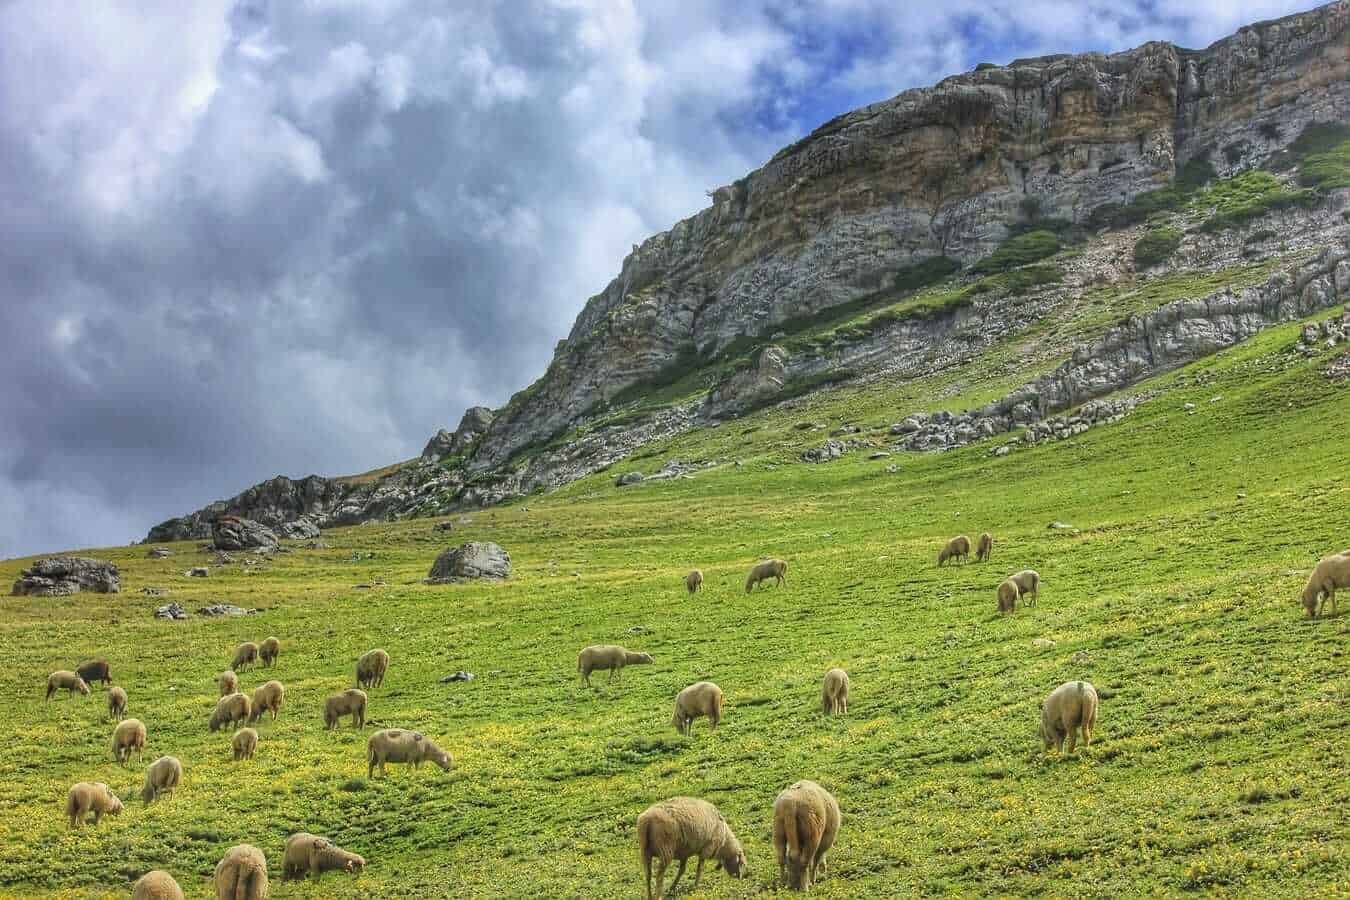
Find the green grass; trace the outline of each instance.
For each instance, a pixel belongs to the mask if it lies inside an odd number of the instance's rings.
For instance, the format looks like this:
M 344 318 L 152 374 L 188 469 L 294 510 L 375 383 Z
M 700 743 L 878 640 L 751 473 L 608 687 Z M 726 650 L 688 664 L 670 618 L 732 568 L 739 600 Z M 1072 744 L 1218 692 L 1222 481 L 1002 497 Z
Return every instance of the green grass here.
M 985 275 L 1005 272 L 1016 267 L 1040 261 L 1053 255 L 1061 249 L 1059 237 L 1053 231 L 1042 229 L 1015 235 L 1003 241 L 995 251 L 971 267 L 972 273 Z
M 1317 200 L 1317 194 L 1310 189 L 1290 190 L 1275 176 L 1262 170 L 1252 170 L 1231 178 L 1217 182 L 1195 198 L 1193 203 L 1196 207 L 1209 210 L 1209 217 L 1199 225 L 1201 231 L 1211 232 L 1240 226 L 1273 211 L 1294 206 L 1309 206 Z
M 1136 242 L 1134 249 L 1134 260 L 1137 268 L 1142 269 L 1156 265 L 1168 259 L 1180 245 L 1182 237 L 1180 229 L 1168 226 L 1151 229 Z
M 1315 124 L 1307 127 L 1291 145 L 1272 160 L 1272 168 L 1281 171 L 1297 168 L 1300 183 L 1307 187 L 1325 190 L 1350 186 L 1350 127 L 1339 124 Z
M 326 531 L 327 550 L 299 549 L 256 565 L 214 565 L 209 580 L 183 578 L 187 566 L 211 561 L 184 542 L 168 560 L 145 559 L 143 546 L 92 550 L 122 566 L 124 594 L 5 599 L 0 621 L 7 740 L 0 754 L 0 896 L 124 896 L 135 873 L 168 867 L 192 897 L 207 897 L 207 876 L 226 847 L 243 840 L 265 849 L 274 872 L 273 897 L 458 896 L 637 896 L 634 818 L 651 801 L 686 793 L 714 800 L 745 843 L 752 875 L 739 883 L 709 868 L 699 897 L 742 897 L 774 887 L 770 815 L 775 792 L 800 777 L 815 778 L 838 796 L 845 817 L 821 897 L 1185 895 L 1207 890 L 1252 896 L 1333 896 L 1348 881 L 1345 645 L 1350 618 L 1305 622 L 1294 597 L 1317 557 L 1346 546 L 1343 429 L 1346 389 L 1326 381 L 1319 361 L 1289 355 L 1301 327 L 1293 323 L 1148 385 L 1162 392 L 1119 425 L 994 459 L 988 442 L 955 452 L 867 461 L 862 451 L 818 467 L 792 461 L 840 420 L 882 426 L 914 408 L 976 398 L 1000 374 L 988 358 L 925 380 L 833 390 L 659 443 L 641 456 L 726 461 L 694 477 L 617 489 L 603 472 L 522 505 L 472 513 L 452 538 L 496 540 L 511 551 L 516 573 L 505 583 L 428 587 L 419 581 L 447 539 L 426 520 Z M 456 768 L 366 777 L 363 734 L 322 730 L 322 698 L 349 684 L 354 657 L 377 645 L 393 656 L 388 679 L 370 694 L 373 723 L 422 729 L 455 754 Z M 46 673 L 103 655 L 150 733 L 145 763 L 166 752 L 183 759 L 187 779 L 176 795 L 147 808 L 136 797 L 142 770 L 112 763 L 102 687 L 89 698 L 41 699 Z M 241 639 L 282 638 L 279 665 L 243 675 L 247 690 L 274 676 L 287 684 L 286 705 L 249 764 L 229 761 L 228 736 L 206 731 L 217 675 Z M 1103 696 L 1095 743 L 1069 760 L 1042 751 L 1035 737 L 1038 701 L 1057 683 L 1088 678 Z M 299 828 L 326 834 L 370 860 L 362 877 L 282 884 L 277 877 L 283 838 Z M 678 738 L 668 724 L 673 694 L 702 677 L 718 681 L 729 698 L 723 728 Z M 68 831 L 59 811 L 67 787 L 76 780 L 106 780 L 129 804 L 99 828 Z M 591 691 L 576 685 L 575 652 L 593 642 L 622 642 L 657 659 Z M 163 586 L 189 610 L 216 599 L 265 609 L 249 619 L 155 622 L 143 585 Z M 946 536 L 989 529 L 998 537 L 992 562 L 937 570 L 933 557 Z M 1041 604 L 1000 619 L 993 598 L 999 579 L 1026 566 L 1042 573 Z M 850 714 L 825 720 L 816 709 L 820 675 L 836 663 L 851 672 Z M 743 594 L 744 571 L 766 553 L 789 559 L 788 586 Z M 680 579 L 693 566 L 705 571 L 705 592 L 689 598 Z M 438 683 L 459 668 L 478 675 L 470 683 Z M 0 579 L 14 579 L 25 561 L 0 562 Z

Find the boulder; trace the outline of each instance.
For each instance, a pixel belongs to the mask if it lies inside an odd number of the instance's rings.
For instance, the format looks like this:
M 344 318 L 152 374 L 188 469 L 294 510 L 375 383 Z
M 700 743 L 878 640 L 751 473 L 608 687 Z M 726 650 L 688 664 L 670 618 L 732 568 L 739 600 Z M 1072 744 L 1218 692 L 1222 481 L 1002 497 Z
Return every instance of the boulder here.
M 255 521 L 235 516 L 226 515 L 218 518 L 212 523 L 212 534 L 214 546 L 217 550 L 234 551 L 256 548 L 275 548 L 278 544 L 277 535 L 269 528 Z
M 179 604 L 175 602 L 170 603 L 159 607 L 154 611 L 154 617 L 158 619 L 185 620 L 189 617 L 185 609 Z
M 201 615 L 211 617 L 230 616 L 232 617 L 250 615 L 255 613 L 259 610 L 253 609 L 247 609 L 234 605 L 217 603 L 200 608 L 196 611 Z
M 52 557 L 36 561 L 30 568 L 23 570 L 13 586 L 12 595 L 55 596 L 74 594 L 82 590 L 101 593 L 120 593 L 120 573 L 116 566 L 106 561 L 81 557 Z
M 640 472 L 632 471 L 624 473 L 617 477 L 615 482 L 616 486 L 621 487 L 642 482 L 645 476 Z
M 166 548 L 158 547 L 154 547 L 146 553 L 147 558 L 166 558 L 172 555 L 172 552 Z
M 818 463 L 837 459 L 848 452 L 848 446 L 839 440 L 831 439 L 820 446 L 806 450 L 801 455 L 803 462 Z
M 508 552 L 495 543 L 471 541 L 445 551 L 437 557 L 424 584 L 443 584 L 478 578 L 505 578 L 511 574 L 511 561 Z
M 297 540 L 304 540 L 318 538 L 321 532 L 319 526 L 312 518 L 302 517 L 295 520 L 282 523 L 279 527 L 283 538 Z
M 209 576 L 209 569 L 205 566 L 198 566 L 190 568 L 183 574 L 187 577 L 204 578 Z

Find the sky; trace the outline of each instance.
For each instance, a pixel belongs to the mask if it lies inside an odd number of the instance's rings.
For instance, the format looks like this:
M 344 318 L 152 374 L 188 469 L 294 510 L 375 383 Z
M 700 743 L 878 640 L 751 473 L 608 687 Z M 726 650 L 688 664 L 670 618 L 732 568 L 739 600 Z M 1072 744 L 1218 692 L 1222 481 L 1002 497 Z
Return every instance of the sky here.
M 136 541 L 156 522 L 194 510 L 274 475 L 351 474 L 415 456 L 437 428 L 454 426 L 468 405 L 496 406 L 539 375 L 586 300 L 614 277 L 631 245 L 708 205 L 707 192 L 763 164 L 777 149 L 839 113 L 986 63 L 1054 52 L 1117 51 L 1157 38 L 1200 48 L 1250 22 L 1311 7 L 1281 0 L 1086 0 L 997 0 L 896 3 L 891 0 L 659 0 L 453 0 L 0 0 L 0 558 Z

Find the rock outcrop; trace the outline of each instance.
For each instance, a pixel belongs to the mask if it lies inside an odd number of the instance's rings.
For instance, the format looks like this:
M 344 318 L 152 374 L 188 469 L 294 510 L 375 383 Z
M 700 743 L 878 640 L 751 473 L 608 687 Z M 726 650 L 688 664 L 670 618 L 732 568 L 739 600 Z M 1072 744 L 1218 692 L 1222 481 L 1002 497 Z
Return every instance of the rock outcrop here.
M 237 551 L 249 549 L 275 549 L 279 542 L 275 533 L 269 528 L 255 521 L 235 516 L 220 516 L 212 525 L 212 537 L 215 548 L 222 551 Z
M 12 596 L 55 596 L 68 595 L 83 591 L 102 593 L 116 593 L 121 591 L 120 573 L 117 567 L 109 562 L 90 558 L 61 556 L 38 560 L 27 569 L 23 571 L 12 587 Z
M 425 584 L 440 584 L 455 583 L 469 579 L 488 578 L 501 579 L 509 576 L 511 572 L 511 560 L 509 554 L 499 545 L 489 542 L 468 542 L 455 548 L 448 549 L 438 556 L 432 566 Z

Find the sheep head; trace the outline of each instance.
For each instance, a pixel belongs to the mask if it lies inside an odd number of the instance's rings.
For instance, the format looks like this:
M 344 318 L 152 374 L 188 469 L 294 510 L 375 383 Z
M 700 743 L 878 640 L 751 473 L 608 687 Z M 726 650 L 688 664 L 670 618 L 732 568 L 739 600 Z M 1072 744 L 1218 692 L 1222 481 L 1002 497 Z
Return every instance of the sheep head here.
M 82 696 L 86 696 L 90 694 L 90 689 L 85 681 L 81 678 L 77 679 L 75 687 Z
M 451 755 L 447 752 L 432 745 L 428 750 L 427 757 L 445 771 L 449 771 L 452 767 L 453 763 Z
M 737 878 L 746 877 L 749 873 L 746 859 L 741 843 L 733 836 L 729 836 L 728 840 L 724 843 L 718 857 L 716 865 L 723 867 L 730 876 Z

